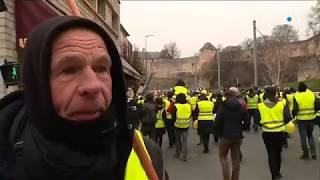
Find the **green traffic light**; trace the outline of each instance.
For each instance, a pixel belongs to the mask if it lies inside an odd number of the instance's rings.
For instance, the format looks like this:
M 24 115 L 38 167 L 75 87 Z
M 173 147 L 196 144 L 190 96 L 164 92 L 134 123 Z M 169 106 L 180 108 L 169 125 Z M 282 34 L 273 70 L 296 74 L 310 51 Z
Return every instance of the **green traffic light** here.
M 16 66 L 12 66 L 11 78 L 14 80 L 18 79 L 17 78 L 17 73 Z

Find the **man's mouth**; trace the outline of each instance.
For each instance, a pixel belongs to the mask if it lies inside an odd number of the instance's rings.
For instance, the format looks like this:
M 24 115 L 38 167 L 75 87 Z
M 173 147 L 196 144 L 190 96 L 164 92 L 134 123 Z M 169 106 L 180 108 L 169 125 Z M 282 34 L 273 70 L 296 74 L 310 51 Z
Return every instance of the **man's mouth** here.
M 77 112 L 72 114 L 71 118 L 76 121 L 84 121 L 97 119 L 101 114 L 101 112 L 99 111 L 94 111 L 90 112 Z

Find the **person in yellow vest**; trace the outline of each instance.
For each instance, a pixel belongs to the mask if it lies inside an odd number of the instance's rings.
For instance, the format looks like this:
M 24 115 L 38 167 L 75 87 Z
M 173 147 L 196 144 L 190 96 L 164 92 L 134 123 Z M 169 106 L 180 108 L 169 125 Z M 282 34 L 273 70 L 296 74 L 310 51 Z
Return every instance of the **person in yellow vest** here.
M 282 96 L 282 98 L 278 100 L 281 102 L 286 106 L 288 107 L 290 115 L 291 115 L 290 106 L 294 107 L 293 106 L 292 104 L 291 106 L 291 103 L 289 99 L 289 97 L 292 97 L 292 102 L 293 100 L 293 96 L 289 96 L 291 95 L 290 89 L 289 88 L 285 88 L 281 96 Z M 286 132 L 286 136 L 284 142 L 283 141 L 283 146 L 284 148 L 288 148 L 288 139 L 290 136 L 288 135 L 290 134 Z
M 287 96 L 289 110 L 292 115 L 293 105 L 293 101 L 295 92 L 296 92 L 294 88 L 292 87 L 290 87 L 289 90 L 290 91 L 286 93 L 286 98 Z
M 211 95 L 209 100 L 211 100 L 214 104 L 216 101 L 217 94 L 216 93 L 212 93 L 212 95 Z
M 245 97 L 244 99 L 247 104 L 249 114 L 250 118 L 250 121 L 249 121 L 251 124 L 251 119 L 253 119 L 253 128 L 255 132 L 258 132 L 259 125 L 258 118 L 258 103 L 260 102 L 259 97 L 256 93 L 255 93 L 253 88 L 251 88 L 248 93 Z M 249 125 L 247 130 L 250 131 L 250 125 Z
M 144 97 L 142 95 L 138 95 L 137 98 L 138 98 L 138 102 L 137 103 L 141 105 L 144 104 Z
M 86 18 L 71 16 L 58 16 L 46 20 L 33 29 L 30 35 L 24 53 L 24 61 L 23 72 L 25 72 L 23 80 L 24 88 L 6 96 L 0 100 L 0 123 L 8 124 L 8 128 L 1 125 L 0 138 L 0 179 L 19 179 L 64 180 L 71 179 L 76 180 L 113 179 L 130 180 L 134 179 L 145 180 L 149 179 L 156 180 L 163 179 L 164 170 L 161 151 L 154 142 L 142 137 L 140 133 L 134 129 L 128 118 L 126 110 L 127 106 L 125 81 L 120 58 L 117 47 L 110 35 L 98 24 Z
M 258 90 L 258 94 L 260 102 L 263 102 L 264 100 L 264 95 L 265 89 L 269 86 L 265 86 L 264 89 L 260 89 Z
M 174 106 L 173 115 L 173 119 L 175 128 L 176 144 L 176 150 L 175 157 L 179 159 L 181 154 L 183 156 L 181 157 L 183 161 L 187 161 L 188 149 L 188 130 L 190 125 L 192 112 L 191 105 L 187 103 L 186 95 L 183 93 L 179 93 L 176 98 L 176 102 Z
M 156 120 L 157 120 L 155 125 L 156 131 L 156 135 L 155 139 L 157 144 L 158 144 L 161 149 L 162 145 L 162 142 L 163 134 L 165 134 L 165 124 L 166 118 L 165 105 L 162 98 L 158 97 L 155 99 L 156 109 Z
M 214 120 L 213 112 L 214 106 L 213 102 L 207 99 L 207 95 L 205 91 L 203 90 L 201 93 L 199 101 L 196 106 L 194 113 L 194 117 L 198 120 L 198 125 L 199 133 L 201 137 L 202 142 L 204 147 L 203 153 L 208 153 L 209 151 L 209 146 L 210 135 L 213 131 L 213 123 L 214 125 L 213 118 Z
M 197 103 L 199 99 L 198 93 L 197 92 L 193 92 L 189 102 L 191 106 L 192 110 L 192 114 L 194 115 L 194 111 L 196 107 Z M 197 145 L 201 145 L 202 143 L 202 142 L 199 132 L 199 128 L 195 128 L 197 129 L 197 133 L 199 136 L 200 137 L 199 142 Z M 196 120 L 194 116 L 193 117 L 193 122 Z
M 195 110 L 198 100 L 198 96 L 197 93 L 193 92 L 191 97 L 190 100 L 190 104 L 193 111 Z
M 174 92 L 171 91 L 167 92 L 167 100 L 164 100 L 165 104 L 166 116 L 165 124 L 168 136 L 169 144 L 169 148 L 172 148 L 175 144 L 176 139 L 175 136 L 174 127 L 174 123 L 172 119 L 172 116 L 174 103 L 172 99 L 173 93 Z
M 301 146 L 303 153 L 300 157 L 301 159 L 306 160 L 310 158 L 309 156 L 311 154 L 312 159 L 316 159 L 317 158 L 316 153 L 315 144 L 313 135 L 314 123 L 316 116 L 315 112 L 319 109 L 318 105 L 316 103 L 316 98 L 313 92 L 307 88 L 306 84 L 302 82 L 299 82 L 298 87 L 298 91 L 294 96 L 293 109 L 292 113 L 295 118 L 296 116 L 296 120 L 298 124 L 298 128 L 300 136 Z M 307 144 L 307 140 L 310 148 L 310 154 L 309 154 L 309 150 Z
M 184 81 L 182 80 L 178 80 L 174 88 L 173 87 L 174 96 L 176 96 L 181 93 L 185 94 L 187 98 L 188 96 L 188 89 L 184 86 L 186 86 Z
M 288 107 L 278 100 L 277 95 L 277 91 L 276 87 L 267 87 L 265 93 L 265 98 L 264 102 L 258 104 L 259 120 L 262 130 L 262 136 L 268 155 L 269 168 L 271 173 L 272 180 L 277 180 L 282 178 L 281 169 L 281 154 L 283 146 L 283 142 L 286 137 L 286 124 L 289 123 L 292 118 L 291 117 Z

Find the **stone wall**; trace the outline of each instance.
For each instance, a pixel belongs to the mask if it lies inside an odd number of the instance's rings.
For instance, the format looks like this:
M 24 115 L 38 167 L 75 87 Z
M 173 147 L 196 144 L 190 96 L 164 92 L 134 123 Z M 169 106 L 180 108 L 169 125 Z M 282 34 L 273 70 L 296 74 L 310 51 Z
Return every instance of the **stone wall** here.
M 16 35 L 15 26 L 14 5 L 14 1 L 4 1 L 8 10 L 4 12 L 0 12 L 0 41 L 1 39 L 0 48 L 0 64 L 3 64 L 3 60 L 6 59 L 12 61 L 16 61 L 17 57 L 16 46 Z
M 76 2 L 80 10 L 82 16 L 91 19 L 99 24 L 110 34 L 115 43 L 116 41 L 119 49 L 120 21 L 120 1 L 116 0 L 105 0 L 106 12 L 105 17 L 104 17 L 96 12 L 96 5 L 97 0 L 77 0 Z M 8 10 L 4 12 L 0 12 L 0 65 L 4 64 L 4 59 L 7 59 L 9 61 L 17 61 L 16 40 L 15 19 L 14 4 L 15 0 L 4 0 L 5 3 Z M 69 9 L 65 0 L 44 0 L 48 5 L 52 6 L 57 13 L 61 15 L 66 14 L 71 14 Z M 6 94 L 18 88 L 16 86 L 11 86 L 7 89 L 4 84 L 2 77 L 0 73 L 0 98 Z
M 149 87 L 152 89 L 168 89 L 171 87 L 173 87 L 177 80 L 180 79 L 184 80 L 188 87 L 194 89 L 200 87 L 210 88 L 210 81 L 212 81 L 212 77 L 206 77 L 203 73 L 204 70 L 207 69 L 209 63 L 214 60 L 215 55 L 216 51 L 212 50 L 204 50 L 199 53 L 199 56 L 195 56 L 183 58 L 171 59 L 148 59 L 147 61 L 149 74 L 151 69 L 152 74 L 152 78 Z
M 0 12 L 0 61 L 0 65 L 4 64 L 4 59 L 6 59 L 9 61 L 17 61 L 16 42 L 15 20 L 14 9 L 14 1 L 12 0 L 7 0 L 9 1 L 4 1 L 6 6 L 8 10 L 4 12 Z M 1 73 L 0 74 L 0 98 L 14 90 L 17 89 L 17 86 L 11 86 L 8 90 L 5 86 Z
M 117 42 L 120 34 L 120 22 L 119 18 L 120 14 L 120 6 L 119 2 L 118 4 L 111 0 L 106 0 L 105 3 L 106 13 L 105 15 L 99 14 L 97 12 L 97 6 L 96 1 L 98 0 L 78 0 L 76 2 L 80 10 L 81 15 L 96 22 L 102 26 L 109 34 L 111 34 L 114 41 Z M 65 0 L 56 0 L 54 1 L 50 1 L 52 4 L 64 12 L 70 15 L 70 11 Z

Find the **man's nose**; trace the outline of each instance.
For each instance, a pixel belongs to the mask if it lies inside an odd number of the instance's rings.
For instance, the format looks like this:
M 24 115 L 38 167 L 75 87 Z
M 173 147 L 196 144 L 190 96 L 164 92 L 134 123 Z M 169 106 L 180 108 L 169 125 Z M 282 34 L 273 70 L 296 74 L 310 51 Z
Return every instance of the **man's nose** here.
M 100 92 L 99 82 L 96 74 L 91 67 L 86 67 L 81 74 L 80 78 L 78 79 L 80 84 L 79 88 L 78 86 L 78 91 L 81 96 L 87 96 L 92 97 L 98 94 L 99 90 Z

